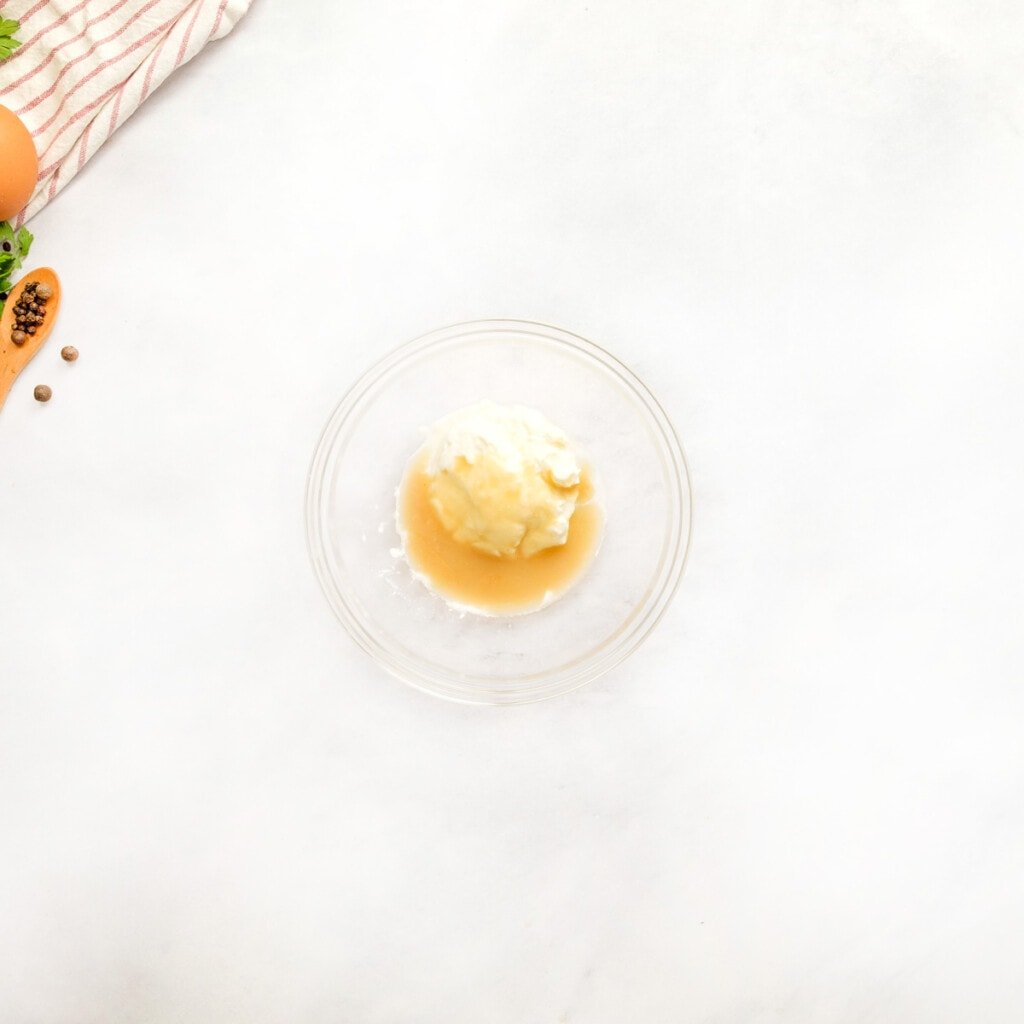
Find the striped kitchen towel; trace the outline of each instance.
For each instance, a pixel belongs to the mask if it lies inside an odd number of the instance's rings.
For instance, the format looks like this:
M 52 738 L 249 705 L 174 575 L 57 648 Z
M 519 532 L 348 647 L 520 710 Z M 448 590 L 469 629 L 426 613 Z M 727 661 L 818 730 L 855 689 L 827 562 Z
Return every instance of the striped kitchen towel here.
M 0 104 L 16 112 L 34 137 L 39 158 L 39 179 L 31 200 L 18 219 L 18 226 L 41 209 L 81 170 L 87 160 L 173 71 L 188 61 L 210 41 L 225 36 L 250 7 L 252 0 L 0 0 L 2 16 L 19 20 L 22 46 L 0 65 Z

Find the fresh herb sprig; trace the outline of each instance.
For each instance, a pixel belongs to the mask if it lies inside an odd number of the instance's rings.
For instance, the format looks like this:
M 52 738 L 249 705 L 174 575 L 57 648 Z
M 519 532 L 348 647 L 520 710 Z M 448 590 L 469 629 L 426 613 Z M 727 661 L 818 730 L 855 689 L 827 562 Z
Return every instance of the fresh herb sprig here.
M 11 275 L 21 267 L 23 259 L 28 255 L 34 236 L 24 226 L 16 232 L 8 222 L 0 222 L 0 314 L 12 287 Z
M 20 21 L 0 17 L 0 61 L 6 60 L 21 45 L 21 41 L 15 38 L 15 34 L 20 28 Z

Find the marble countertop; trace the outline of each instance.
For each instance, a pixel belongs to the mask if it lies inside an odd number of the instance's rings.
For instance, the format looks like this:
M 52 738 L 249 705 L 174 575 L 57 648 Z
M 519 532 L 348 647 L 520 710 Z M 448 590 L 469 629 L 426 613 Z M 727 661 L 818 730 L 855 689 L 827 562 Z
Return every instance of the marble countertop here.
M 36 220 L 34 262 L 56 265 L 66 282 L 60 326 L 0 415 L 0 1016 L 4 1024 L 680 1024 L 1010 1021 L 1024 1017 L 1024 758 L 1021 335 L 1024 11 L 994 2 L 685 3 L 258 0 L 245 22 L 166 85 Z M 307 464 L 327 413 L 360 370 L 401 341 L 454 320 L 515 316 L 558 324 L 604 343 L 654 386 L 685 442 L 695 482 L 695 539 L 684 585 L 655 635 L 624 667 L 565 699 L 514 709 L 462 708 L 411 691 L 370 664 L 332 617 L 307 562 L 302 507 Z M 31 400 L 34 383 L 54 389 L 46 408 Z M 76 366 L 59 362 L 61 344 L 80 348 Z

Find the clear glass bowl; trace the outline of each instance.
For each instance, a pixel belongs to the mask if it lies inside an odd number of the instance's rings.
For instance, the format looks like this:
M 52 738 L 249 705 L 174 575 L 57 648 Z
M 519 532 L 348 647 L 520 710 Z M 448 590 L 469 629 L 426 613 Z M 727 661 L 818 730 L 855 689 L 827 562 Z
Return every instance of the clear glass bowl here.
M 504 704 L 539 700 L 576 689 L 619 664 L 650 634 L 670 602 L 683 572 L 691 531 L 691 488 L 684 453 L 670 421 L 650 391 L 630 370 L 597 345 L 563 330 L 527 321 L 496 320 L 457 324 L 402 345 L 363 375 L 337 406 L 321 435 L 310 470 L 307 493 L 307 530 L 311 558 L 330 605 L 357 643 L 388 671 L 409 684 L 434 695 L 470 703 Z M 578 442 L 593 468 L 606 519 L 604 542 L 584 577 L 558 601 L 532 614 L 496 618 L 455 611 L 416 580 L 401 555 L 395 516 L 396 491 L 407 461 L 423 441 L 423 429 L 445 414 L 483 398 L 537 407 Z

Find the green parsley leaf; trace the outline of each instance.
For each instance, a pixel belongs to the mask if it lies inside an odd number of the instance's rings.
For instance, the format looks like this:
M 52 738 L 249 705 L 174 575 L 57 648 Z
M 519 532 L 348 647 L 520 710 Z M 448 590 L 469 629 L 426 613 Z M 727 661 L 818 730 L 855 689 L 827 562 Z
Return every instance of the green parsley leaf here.
M 22 43 L 13 36 L 20 28 L 20 24 L 17 20 L 0 18 L 0 61 L 7 59 Z
M 13 273 L 21 267 L 23 259 L 27 255 L 35 236 L 24 227 L 16 233 L 8 222 L 0 222 L 0 294 L 6 294 L 10 292 L 12 285 L 10 278 Z M 2 313 L 4 302 L 0 299 L 0 313 Z M 4 250 L 5 244 L 10 246 L 10 252 Z

